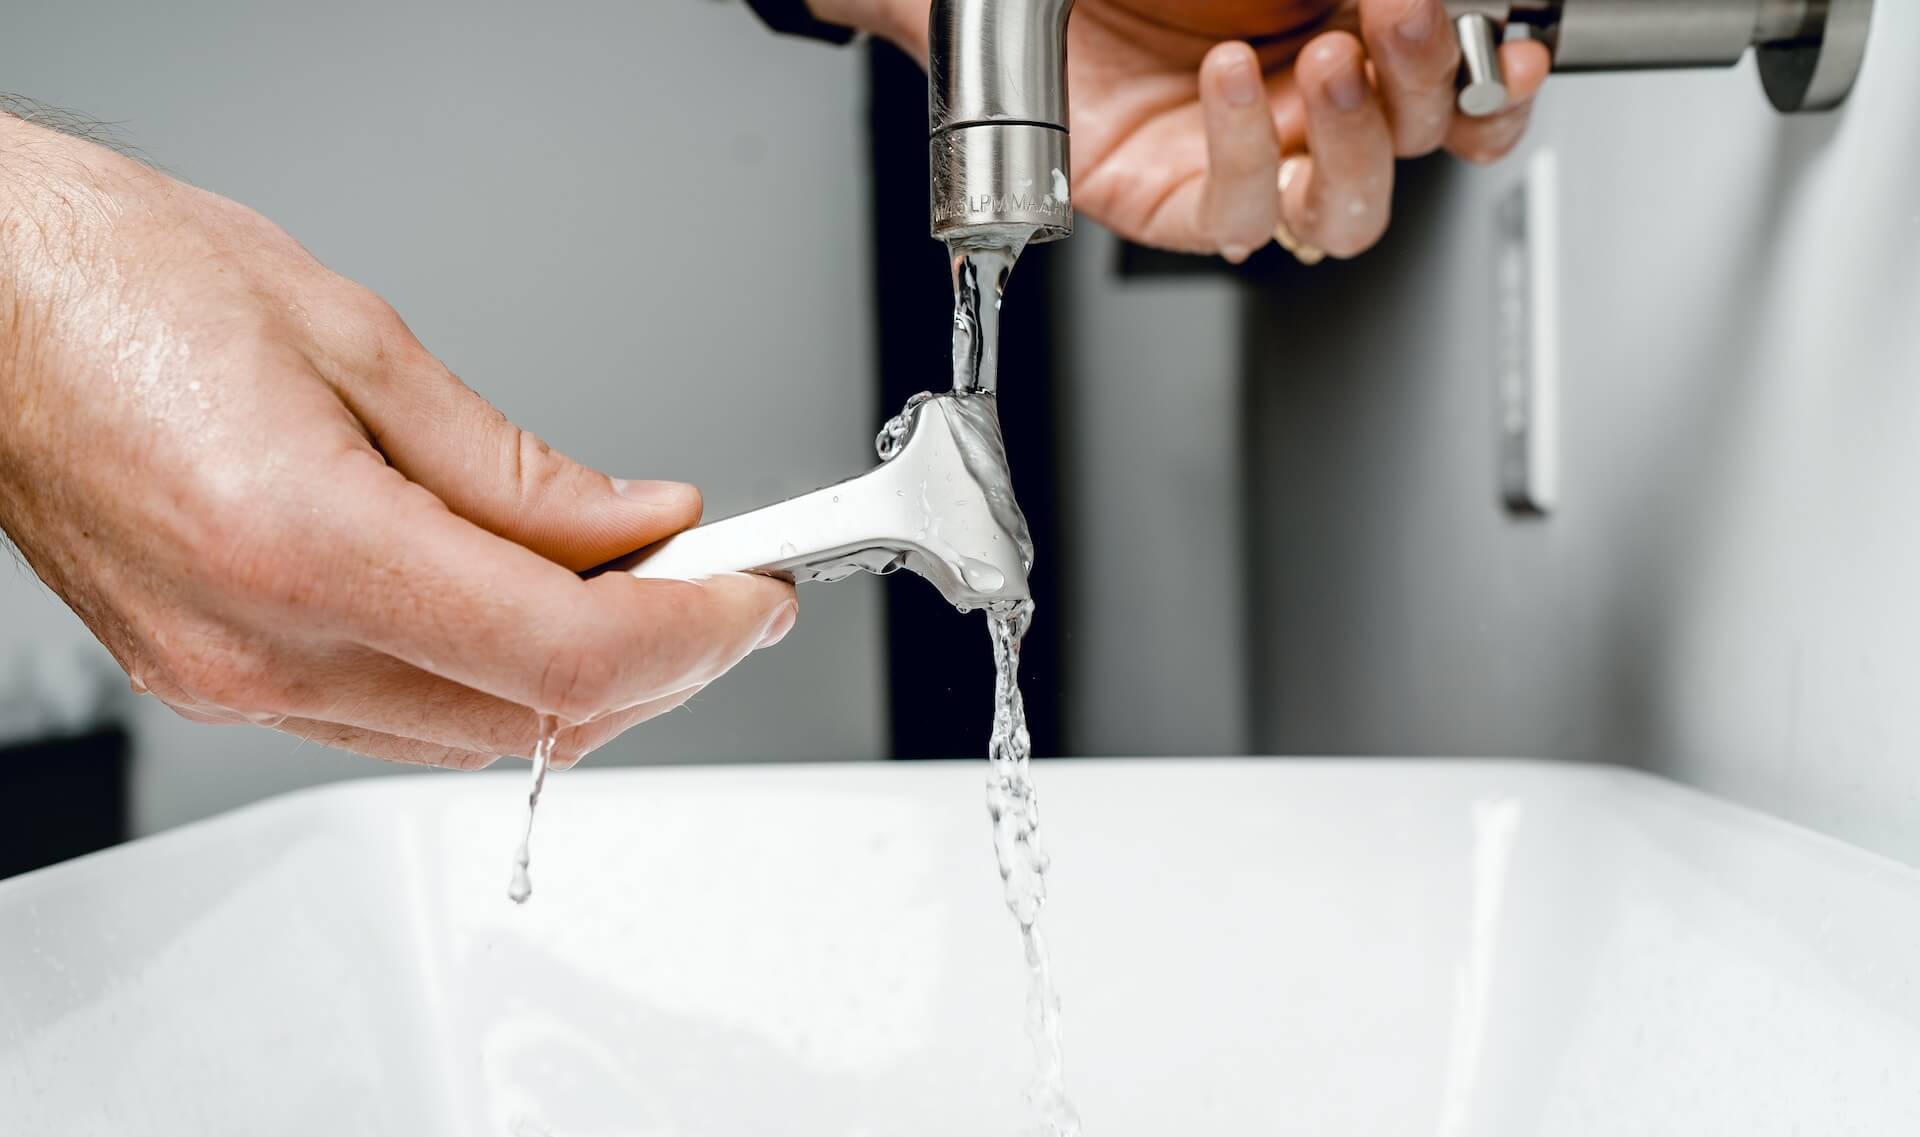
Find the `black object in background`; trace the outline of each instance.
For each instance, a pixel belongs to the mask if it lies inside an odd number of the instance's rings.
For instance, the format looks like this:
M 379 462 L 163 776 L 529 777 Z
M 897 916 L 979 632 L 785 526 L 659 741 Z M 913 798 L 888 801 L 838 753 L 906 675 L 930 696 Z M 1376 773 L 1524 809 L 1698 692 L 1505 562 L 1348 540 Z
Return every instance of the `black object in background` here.
M 116 845 L 128 838 L 128 735 L 120 728 L 108 728 L 81 735 L 0 747 L 0 801 L 7 813 L 0 825 L 0 879 Z
M 918 391 L 950 389 L 953 297 L 944 246 L 930 237 L 927 80 L 919 65 L 892 46 L 875 41 L 869 48 L 869 115 L 879 373 L 883 411 L 890 415 Z M 1036 755 L 1063 754 L 1061 677 L 1060 524 L 1053 354 L 1053 257 L 1047 245 L 1024 253 L 1011 279 L 1002 327 L 998 397 L 1016 488 L 1037 545 L 1037 563 L 1031 583 L 1039 611 L 1025 647 L 1021 674 Z M 984 757 L 990 731 L 994 672 L 984 616 L 957 614 L 931 586 L 903 575 L 890 581 L 886 594 L 891 752 L 897 759 Z
M 851 41 L 854 35 L 853 29 L 818 20 L 813 16 L 807 0 L 747 0 L 748 4 L 772 30 L 780 33 L 816 39 L 832 44 L 842 45 Z

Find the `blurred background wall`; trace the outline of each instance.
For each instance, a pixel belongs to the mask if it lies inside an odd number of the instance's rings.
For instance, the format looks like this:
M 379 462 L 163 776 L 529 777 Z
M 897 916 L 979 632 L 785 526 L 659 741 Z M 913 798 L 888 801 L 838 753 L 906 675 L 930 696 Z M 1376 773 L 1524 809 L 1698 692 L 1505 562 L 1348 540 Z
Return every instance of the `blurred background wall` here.
M 1507 755 L 1623 762 L 1671 775 L 1899 858 L 1920 861 L 1920 458 L 1920 7 L 1882 0 L 1863 86 L 1844 115 L 1786 120 L 1768 110 L 1752 72 L 1555 79 L 1523 157 L 1491 171 L 1431 160 L 1406 166 L 1394 232 L 1365 259 L 1306 269 L 1271 251 L 1243 272 L 1126 249 L 1092 223 L 1048 260 L 1024 262 L 1008 301 L 1009 335 L 1050 329 L 1048 405 L 1008 423 L 1037 448 L 1018 468 L 1025 500 L 1051 503 L 1052 645 L 1034 683 L 1060 752 Z M 564 450 L 615 472 L 699 481 L 717 515 L 861 469 L 900 358 L 939 357 L 939 254 L 874 196 L 917 214 L 918 137 L 889 149 L 867 131 L 921 112 L 896 63 L 774 39 L 735 4 L 572 1 L 533 12 L 500 3 L 83 2 L 19 12 L 0 52 L 8 87 L 112 120 L 170 170 L 262 209 L 341 271 L 384 293 L 467 381 Z M 627 736 L 602 762 L 876 757 L 902 752 L 968 753 L 984 712 L 951 674 L 986 667 L 977 627 L 927 641 L 899 610 L 914 581 L 809 589 L 797 634 L 684 712 Z M 1559 505 L 1546 517 L 1511 514 L 1498 495 L 1496 214 L 1540 154 L 1551 155 L 1558 267 Z M 199 729 L 131 699 L 137 827 L 148 831 L 299 784 L 385 769 L 252 731 Z M 0 581 L 14 675 L 70 693 L 89 667 L 86 634 L 26 575 Z M 900 347 L 892 241 L 928 280 L 925 323 Z M 915 736 L 901 709 L 957 724 L 947 738 Z
M 1881 0 L 1863 81 L 1842 114 L 1789 119 L 1773 115 L 1752 72 L 1557 78 L 1547 90 L 1528 150 L 1557 164 L 1561 506 L 1546 519 L 1508 515 L 1497 494 L 1495 212 L 1528 167 L 1525 157 L 1496 170 L 1422 169 L 1386 247 L 1353 264 L 1277 273 L 1243 298 L 1254 546 L 1255 745 L 1281 752 L 1539 755 L 1626 762 L 1668 775 L 1911 862 L 1920 862 L 1920 4 Z

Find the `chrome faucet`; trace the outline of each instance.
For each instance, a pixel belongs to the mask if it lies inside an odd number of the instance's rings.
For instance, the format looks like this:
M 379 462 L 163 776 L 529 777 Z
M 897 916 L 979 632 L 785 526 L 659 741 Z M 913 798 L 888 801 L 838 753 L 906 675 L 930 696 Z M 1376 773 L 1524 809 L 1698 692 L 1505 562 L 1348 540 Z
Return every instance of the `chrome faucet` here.
M 1029 600 L 1033 544 L 1012 490 L 989 368 L 968 389 L 917 398 L 881 437 L 882 465 L 867 474 L 821 490 L 683 533 L 600 569 L 647 578 L 697 579 L 727 572 L 760 572 L 801 582 L 839 580 L 863 571 L 884 574 L 903 568 L 929 579 L 956 608 L 970 610 Z M 931 8 L 929 77 L 931 233 L 957 250 L 1018 247 L 1067 237 L 1073 226 L 1066 76 L 1066 27 L 1073 0 L 934 0 Z
M 1768 100 L 1784 114 L 1837 108 L 1850 92 L 1864 59 L 1874 0 L 1446 0 L 1461 42 L 1460 110 L 1482 117 L 1505 108 L 1508 96 L 1496 48 L 1508 29 L 1518 29 L 1549 47 L 1555 71 L 1578 72 L 1733 66 L 1753 47 Z
M 930 17 L 929 86 L 932 235 L 951 244 L 1029 230 L 1032 244 L 1070 236 L 1073 227 L 1065 36 L 1073 0 L 933 0 Z

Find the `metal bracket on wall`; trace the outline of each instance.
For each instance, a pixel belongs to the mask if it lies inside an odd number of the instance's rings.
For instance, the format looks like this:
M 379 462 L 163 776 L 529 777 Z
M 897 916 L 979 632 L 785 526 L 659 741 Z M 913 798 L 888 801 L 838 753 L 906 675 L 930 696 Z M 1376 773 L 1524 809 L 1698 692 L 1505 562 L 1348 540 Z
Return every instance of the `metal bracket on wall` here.
M 1542 42 L 1552 54 L 1554 71 L 1578 72 L 1727 67 L 1738 63 L 1750 48 L 1755 49 L 1762 83 L 1770 102 L 1783 113 L 1828 111 L 1840 105 L 1850 92 L 1864 62 L 1874 0 L 1446 0 L 1463 48 L 1459 104 L 1465 114 L 1483 116 L 1503 111 L 1509 100 L 1498 52 L 1499 41 L 1510 32 Z

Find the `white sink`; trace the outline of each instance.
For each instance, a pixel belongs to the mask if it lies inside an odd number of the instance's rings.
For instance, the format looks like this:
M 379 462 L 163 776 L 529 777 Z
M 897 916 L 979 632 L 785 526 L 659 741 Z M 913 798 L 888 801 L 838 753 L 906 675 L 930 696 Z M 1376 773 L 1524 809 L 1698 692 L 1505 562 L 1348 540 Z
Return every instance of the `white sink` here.
M 522 910 L 504 898 L 524 785 L 517 775 L 380 780 L 299 795 L 0 885 L 0 1132 L 21 1137 L 80 1134 L 809 1137 L 1009 1137 L 1024 1128 L 1023 972 L 1015 929 L 1000 903 L 982 802 L 983 764 L 581 773 L 554 777 L 535 842 L 536 897 Z M 1920 874 L 1658 780 L 1618 770 L 1518 763 L 1274 761 L 1043 764 L 1037 771 L 1056 868 L 1047 919 L 1066 1005 L 1068 1080 L 1091 1137 L 1235 1135 L 1908 1135 L 1920 1133 Z

